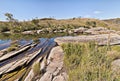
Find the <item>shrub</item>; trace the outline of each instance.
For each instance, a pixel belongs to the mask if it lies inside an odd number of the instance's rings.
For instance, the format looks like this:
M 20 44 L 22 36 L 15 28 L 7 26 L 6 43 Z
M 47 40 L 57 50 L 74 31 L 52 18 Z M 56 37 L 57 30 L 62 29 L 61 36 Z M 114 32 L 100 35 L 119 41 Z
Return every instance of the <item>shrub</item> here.
M 112 73 L 111 65 L 112 59 L 107 57 L 107 50 L 108 52 L 107 46 L 103 47 L 105 46 L 101 47 L 99 46 L 93 42 L 89 43 L 84 44 L 86 43 L 72 44 L 66 44 L 62 45 L 63 50 L 64 50 L 65 55 L 64 56 L 64 64 L 67 70 L 69 77 L 68 81 L 118 81 L 120 80 L 118 76 L 120 74 L 114 74 L 117 76 L 113 76 L 113 71 Z
M 96 27 L 96 22 L 94 21 L 87 21 L 86 24 L 88 26 Z

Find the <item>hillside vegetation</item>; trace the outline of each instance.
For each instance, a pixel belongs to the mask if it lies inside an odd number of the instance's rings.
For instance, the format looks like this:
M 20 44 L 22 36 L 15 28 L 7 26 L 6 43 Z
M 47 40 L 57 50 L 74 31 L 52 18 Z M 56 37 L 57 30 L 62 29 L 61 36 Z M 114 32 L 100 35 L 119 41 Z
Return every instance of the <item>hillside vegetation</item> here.
M 118 29 L 120 29 L 120 18 L 116 18 L 114 19 L 102 20 L 110 24 L 113 28 Z
M 5 15 L 7 16 L 7 21 L 5 22 L 0 22 L 0 32 L 4 32 L 9 31 L 12 33 L 16 33 L 32 30 L 41 30 L 48 33 L 48 32 L 52 32 L 60 30 L 62 31 L 64 30 L 68 31 L 67 30 L 75 29 L 81 27 L 89 28 L 96 27 L 105 27 L 109 29 L 111 29 L 120 30 L 120 27 L 113 22 L 114 23 L 112 23 L 107 20 L 103 20 L 105 21 L 96 19 L 83 18 L 79 18 L 63 19 L 57 20 L 53 18 L 48 18 L 36 19 L 38 18 L 33 19 L 30 21 L 18 21 L 18 20 L 13 18 L 13 17 L 14 16 L 9 14 Z M 11 15 L 12 17 L 10 17 Z

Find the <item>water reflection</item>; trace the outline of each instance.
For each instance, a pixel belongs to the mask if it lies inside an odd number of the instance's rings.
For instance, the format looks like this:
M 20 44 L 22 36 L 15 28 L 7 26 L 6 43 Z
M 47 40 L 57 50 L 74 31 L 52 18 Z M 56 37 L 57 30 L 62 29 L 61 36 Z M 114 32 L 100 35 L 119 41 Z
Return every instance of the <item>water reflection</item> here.
M 73 35 L 72 36 L 77 34 L 60 33 L 48 33 L 50 34 L 46 33 L 44 33 L 42 34 L 29 35 L 15 34 L 0 34 L 0 50 L 4 49 L 8 47 L 12 44 L 14 43 L 12 42 L 17 43 L 20 45 L 24 45 L 28 43 L 32 43 L 34 39 L 35 39 L 38 38 L 36 39 L 40 38 L 40 41 L 44 41 L 46 37 L 47 38 L 53 38 L 63 36 L 69 36 Z M 16 41 L 17 40 L 17 42 L 13 42 Z

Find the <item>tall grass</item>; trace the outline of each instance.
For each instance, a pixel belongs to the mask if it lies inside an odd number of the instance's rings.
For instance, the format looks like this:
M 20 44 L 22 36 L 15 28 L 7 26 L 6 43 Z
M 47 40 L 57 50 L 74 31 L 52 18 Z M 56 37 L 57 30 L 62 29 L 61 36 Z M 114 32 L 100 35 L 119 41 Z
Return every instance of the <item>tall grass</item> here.
M 68 73 L 69 77 L 68 81 L 120 81 L 120 76 L 117 75 L 119 74 L 115 74 L 112 72 L 111 63 L 113 59 L 109 58 L 107 55 L 108 51 L 108 47 L 106 46 L 100 47 L 96 44 L 93 42 L 89 43 L 85 43 L 75 44 L 68 43 L 70 44 L 63 44 L 62 47 L 64 51 L 65 55 L 64 56 L 64 64 Z

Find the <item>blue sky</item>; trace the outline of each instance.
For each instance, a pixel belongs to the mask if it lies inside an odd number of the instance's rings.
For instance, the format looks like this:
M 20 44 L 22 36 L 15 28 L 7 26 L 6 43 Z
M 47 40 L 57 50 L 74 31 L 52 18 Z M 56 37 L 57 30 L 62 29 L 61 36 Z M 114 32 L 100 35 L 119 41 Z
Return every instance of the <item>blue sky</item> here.
M 59 19 L 63 19 L 75 17 L 88 17 L 93 18 L 104 19 L 120 17 L 120 0 L 0 0 L 0 20 L 5 20 L 5 18 L 4 14 L 8 12 L 13 14 L 15 18 L 16 18 L 20 20 L 28 20 L 36 17 L 40 18 L 49 17 L 53 17 Z

